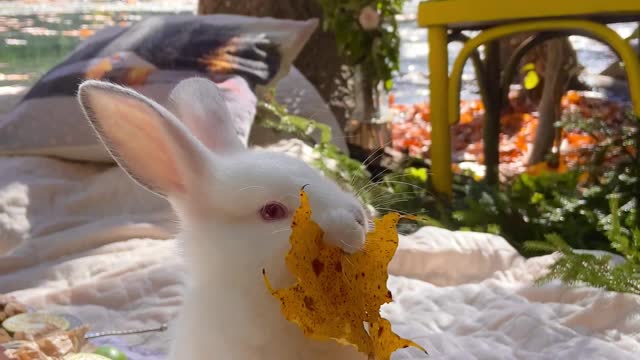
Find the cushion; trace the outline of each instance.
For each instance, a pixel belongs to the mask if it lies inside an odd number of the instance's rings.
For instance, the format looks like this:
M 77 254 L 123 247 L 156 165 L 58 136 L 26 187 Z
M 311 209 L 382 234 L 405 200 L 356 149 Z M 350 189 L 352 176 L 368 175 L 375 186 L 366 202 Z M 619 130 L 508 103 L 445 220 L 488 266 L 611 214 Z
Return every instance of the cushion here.
M 292 63 L 318 25 L 317 20 L 298 21 L 228 15 L 172 15 L 151 17 L 127 28 L 113 27 L 105 28 L 79 45 L 66 59 L 43 76 L 26 94 L 12 111 L 0 117 L 0 155 L 38 155 L 55 156 L 71 160 L 112 162 L 111 157 L 94 135 L 75 97 L 79 84 L 86 79 L 101 79 L 128 86 L 166 106 L 170 91 L 182 79 L 193 76 L 206 76 L 218 83 L 225 97 L 239 137 L 246 145 L 255 114 L 257 88 L 276 85 L 288 73 Z

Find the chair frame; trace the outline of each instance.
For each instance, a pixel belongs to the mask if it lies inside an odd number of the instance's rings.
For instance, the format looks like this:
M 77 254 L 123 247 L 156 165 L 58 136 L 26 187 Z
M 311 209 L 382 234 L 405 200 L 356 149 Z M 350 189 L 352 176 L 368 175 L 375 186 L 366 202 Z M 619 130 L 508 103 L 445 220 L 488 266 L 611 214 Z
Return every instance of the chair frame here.
M 543 41 L 556 36 L 579 35 L 599 40 L 610 46 L 624 64 L 627 74 L 633 112 L 640 117 L 640 60 L 631 45 L 605 24 L 613 22 L 640 20 L 640 0 L 584 0 L 579 4 L 561 0 L 541 0 L 525 5 L 517 1 L 497 0 L 484 2 L 480 9 L 476 0 L 432 0 L 422 2 L 419 9 L 418 20 L 419 25 L 428 29 L 430 85 L 430 97 L 432 134 L 431 159 L 432 185 L 438 193 L 447 197 L 452 196 L 451 141 L 450 127 L 459 121 L 460 89 L 463 70 L 468 60 L 477 56 L 478 48 L 483 45 L 496 48 L 496 40 L 520 33 L 536 33 L 544 35 L 539 40 Z M 448 45 L 452 39 L 451 33 L 458 33 L 463 30 L 481 30 L 477 36 L 465 40 L 449 74 Z M 484 76 L 484 87 L 489 90 L 498 89 L 513 77 L 513 63 L 519 59 L 512 58 L 505 75 L 501 81 L 500 75 Z M 487 124 L 499 123 L 499 111 L 486 112 L 495 119 L 487 119 Z M 502 105 L 503 93 L 498 99 L 495 95 L 490 99 Z M 523 50 L 516 52 L 515 57 L 523 56 L 527 47 L 523 45 Z M 475 11 L 455 11 L 466 7 Z M 494 136 L 496 144 L 490 144 L 497 150 L 497 136 Z M 473 61 L 478 75 L 482 72 Z M 499 127 L 495 127 L 492 131 L 499 131 Z M 616 9 L 614 14 L 611 9 Z

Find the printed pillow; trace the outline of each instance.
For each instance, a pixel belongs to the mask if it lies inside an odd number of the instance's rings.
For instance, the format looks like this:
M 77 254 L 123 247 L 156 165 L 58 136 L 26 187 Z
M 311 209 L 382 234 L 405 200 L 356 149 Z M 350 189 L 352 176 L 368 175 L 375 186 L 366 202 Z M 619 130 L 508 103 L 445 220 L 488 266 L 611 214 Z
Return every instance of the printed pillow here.
M 299 21 L 229 15 L 173 15 L 148 18 L 128 28 L 113 27 L 104 29 L 82 43 L 60 64 L 54 67 L 37 82 L 9 114 L 0 115 L 0 155 L 42 155 L 59 157 L 71 160 L 112 162 L 111 158 L 92 132 L 75 97 L 79 84 L 86 79 L 102 79 L 130 87 L 166 106 L 169 93 L 180 80 L 193 76 L 203 76 L 215 81 L 222 90 L 232 116 L 239 137 L 246 145 L 256 109 L 256 92 L 259 87 L 273 86 L 288 73 L 292 63 L 317 27 L 317 20 Z

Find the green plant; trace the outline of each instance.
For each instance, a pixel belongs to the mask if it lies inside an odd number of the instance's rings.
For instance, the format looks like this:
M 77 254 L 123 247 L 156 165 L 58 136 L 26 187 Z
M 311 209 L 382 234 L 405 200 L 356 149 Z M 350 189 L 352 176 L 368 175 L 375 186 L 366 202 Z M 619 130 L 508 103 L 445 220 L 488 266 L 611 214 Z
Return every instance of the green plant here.
M 416 230 L 416 226 L 431 225 L 449 228 L 487 232 L 501 235 L 525 256 L 534 255 L 534 251 L 522 245 L 528 240 L 546 239 L 550 234 L 556 234 L 566 241 L 568 247 L 619 252 L 608 239 L 607 235 L 615 222 L 611 222 L 609 195 L 616 192 L 620 206 L 616 216 L 624 227 L 635 227 L 640 181 L 640 163 L 633 149 L 637 144 L 637 132 L 631 127 L 612 131 L 611 126 L 594 121 L 576 121 L 576 125 L 598 138 L 595 147 L 581 155 L 586 157 L 586 164 L 565 172 L 550 172 L 537 175 L 522 174 L 497 189 L 464 174 L 454 176 L 454 198 L 452 204 L 443 203 L 431 193 L 428 169 L 410 161 L 400 166 L 398 170 L 373 178 L 364 164 L 351 158 L 330 143 L 331 133 L 328 127 L 311 120 L 288 114 L 284 107 L 269 99 L 260 103 L 261 112 L 269 115 L 260 119 L 259 124 L 295 135 L 313 146 L 314 159 L 313 164 L 328 176 L 351 188 L 363 202 L 383 213 L 393 211 L 417 215 L 418 221 L 405 227 L 404 231 Z M 321 131 L 320 142 L 315 142 L 311 136 L 314 131 Z M 565 127 L 575 126 L 566 121 Z
M 610 219 L 611 225 L 605 234 L 610 242 L 612 247 L 618 251 L 624 258 L 615 263 L 611 254 L 598 255 L 590 253 L 578 252 L 570 247 L 558 234 L 550 234 L 545 237 L 545 241 L 529 241 L 525 243 L 526 248 L 532 251 L 558 252 L 560 257 L 550 268 L 548 273 L 536 281 L 540 284 L 544 284 L 558 278 L 564 283 L 570 285 L 580 285 L 585 284 L 611 291 L 632 293 L 640 295 L 640 230 L 637 226 L 631 230 L 623 226 L 620 221 L 619 212 L 618 196 L 610 197 L 611 214 Z
M 504 237 L 524 255 L 532 255 L 523 245 L 524 241 L 543 239 L 550 233 L 555 233 L 567 241 L 568 245 L 575 248 L 614 251 L 607 238 L 606 233 L 611 225 L 606 220 L 610 213 L 609 194 L 617 193 L 620 204 L 619 216 L 622 224 L 631 227 L 636 226 L 640 192 L 640 160 L 636 150 L 639 146 L 637 119 L 627 116 L 606 121 L 596 118 L 586 118 L 579 116 L 570 116 L 558 124 L 565 130 L 589 135 L 593 142 L 570 157 L 574 163 L 571 170 L 564 172 L 549 172 L 538 175 L 521 174 L 508 183 L 502 184 L 496 189 L 477 182 L 468 177 L 459 177 L 454 186 L 456 190 L 452 215 L 456 228 L 496 233 Z
M 360 65 L 369 73 L 365 74 L 375 83 L 382 82 L 387 90 L 391 89 L 393 74 L 399 67 L 399 57 L 400 39 L 395 16 L 401 13 L 404 0 L 318 0 L 323 9 L 324 17 L 324 28 L 335 34 L 339 53 L 345 56 L 350 65 Z
M 414 215 L 415 219 L 412 224 L 403 223 L 404 231 L 410 231 L 421 225 L 443 226 L 442 224 L 431 217 L 428 210 L 433 204 L 433 200 L 429 195 L 427 169 L 408 166 L 374 179 L 366 168 L 365 164 L 351 158 L 330 142 L 332 136 L 330 127 L 315 121 L 298 116 L 290 115 L 284 106 L 276 102 L 273 91 L 258 103 L 258 115 L 256 121 L 256 125 L 293 135 L 313 147 L 313 158 L 312 165 L 329 177 L 353 191 L 361 201 L 381 214 L 392 211 Z M 311 135 L 315 131 L 320 131 L 320 141 L 316 142 Z
M 437 200 L 431 195 L 428 171 L 425 167 L 416 167 L 407 165 L 371 181 L 358 192 L 364 202 L 376 209 L 378 213 L 396 212 L 413 216 L 415 220 L 401 224 L 402 232 L 411 232 L 417 230 L 421 226 L 432 226 L 445 227 L 444 222 L 436 219 L 440 213 L 434 210 L 438 209 Z M 367 192 L 366 196 L 362 193 Z
M 577 187 L 580 177 L 580 171 L 569 171 L 565 173 L 545 173 L 535 176 L 527 174 L 518 175 L 510 184 L 504 184 L 498 189 L 468 178 L 465 182 L 456 186 L 457 194 L 454 204 L 453 219 L 459 228 L 499 234 L 504 237 L 519 251 L 528 255 L 522 245 L 525 240 L 543 239 L 547 233 L 556 232 L 570 240 L 570 245 L 575 247 L 608 250 L 608 243 L 597 227 L 598 219 L 607 214 L 607 209 L 591 208 L 591 204 L 584 198 L 584 194 Z
M 273 88 L 258 104 L 258 113 L 256 121 L 256 125 L 292 135 L 313 147 L 314 157 L 313 165 L 319 169 L 327 176 L 346 186 L 352 186 L 358 183 L 365 183 L 369 181 L 371 176 L 364 165 L 358 161 L 351 158 L 342 152 L 338 147 L 331 143 L 332 135 L 330 126 L 306 118 L 289 114 L 286 108 L 275 100 Z M 320 133 L 320 140 L 316 141 L 311 135 L 316 131 Z
M 319 131 L 321 135 L 320 138 L 320 143 L 330 143 L 331 139 L 331 129 L 328 125 L 319 123 L 313 120 L 294 115 L 288 113 L 286 107 L 275 101 L 275 89 L 270 89 L 265 96 L 264 100 L 258 102 L 257 108 L 258 112 L 258 124 L 264 127 L 291 134 L 308 143 L 315 145 L 316 143 L 311 134 L 315 131 Z

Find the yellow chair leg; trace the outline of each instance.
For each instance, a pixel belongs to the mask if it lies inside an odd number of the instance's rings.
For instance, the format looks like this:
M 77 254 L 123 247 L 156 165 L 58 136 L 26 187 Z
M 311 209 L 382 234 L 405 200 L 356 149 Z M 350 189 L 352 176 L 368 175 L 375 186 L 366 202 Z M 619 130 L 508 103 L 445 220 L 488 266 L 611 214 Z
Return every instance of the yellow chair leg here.
M 435 190 L 442 195 L 451 197 L 452 191 L 451 151 L 450 126 L 448 116 L 448 50 L 447 29 L 443 27 L 430 27 L 428 31 L 429 53 L 430 87 L 430 106 L 432 131 L 431 132 L 431 146 L 430 150 L 432 166 L 431 171 L 431 180 Z
M 638 57 L 629 56 L 625 61 L 625 68 L 626 68 L 629 87 L 633 108 L 633 113 L 640 119 L 640 61 Z

